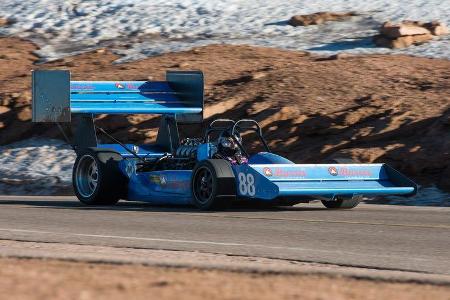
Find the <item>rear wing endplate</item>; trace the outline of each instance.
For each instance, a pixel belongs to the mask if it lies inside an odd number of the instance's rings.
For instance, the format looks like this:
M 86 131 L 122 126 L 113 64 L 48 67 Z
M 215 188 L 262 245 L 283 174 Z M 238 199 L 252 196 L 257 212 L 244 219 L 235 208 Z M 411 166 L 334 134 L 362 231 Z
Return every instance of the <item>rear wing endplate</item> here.
M 204 93 L 204 80 L 202 71 L 166 71 L 166 81 L 70 81 L 71 73 L 67 70 L 34 70 L 32 74 L 32 122 L 71 122 L 71 114 L 159 114 L 174 115 L 177 120 L 182 123 L 199 123 L 203 121 Z

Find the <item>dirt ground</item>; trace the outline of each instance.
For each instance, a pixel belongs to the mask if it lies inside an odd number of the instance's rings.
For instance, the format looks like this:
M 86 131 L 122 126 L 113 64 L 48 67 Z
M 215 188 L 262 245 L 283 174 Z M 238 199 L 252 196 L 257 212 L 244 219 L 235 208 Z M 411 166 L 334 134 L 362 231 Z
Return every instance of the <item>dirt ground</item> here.
M 0 295 L 7 295 L 8 299 L 201 299 L 349 299 L 450 299 L 450 287 L 408 283 L 389 283 L 338 277 L 295 275 L 255 274 L 205 270 L 149 267 L 137 265 L 123 265 L 95 264 L 46 260 L 1 258 L 0 263 Z
M 279 153 L 297 162 L 319 162 L 334 156 L 350 156 L 362 162 L 387 162 L 425 186 L 433 184 L 450 192 L 450 61 L 397 55 L 344 56 L 337 59 L 311 56 L 303 52 L 248 46 L 214 45 L 177 53 L 170 53 L 124 64 L 113 64 L 118 56 L 104 49 L 67 58 L 49 63 L 36 65 L 38 58 L 32 52 L 37 49 L 32 43 L 15 38 L 0 38 L 0 144 L 6 144 L 35 135 L 61 137 L 55 127 L 32 124 L 30 120 L 31 83 L 30 70 L 42 68 L 71 69 L 73 80 L 162 80 L 166 69 L 202 69 L 206 74 L 206 122 L 218 117 L 234 118 L 253 118 L 260 122 L 271 147 Z M 155 117 L 130 115 L 126 116 L 100 116 L 97 124 L 112 132 L 120 139 L 131 141 L 148 141 L 154 139 L 158 122 Z M 200 136 L 198 128 L 187 128 L 184 133 L 193 132 Z

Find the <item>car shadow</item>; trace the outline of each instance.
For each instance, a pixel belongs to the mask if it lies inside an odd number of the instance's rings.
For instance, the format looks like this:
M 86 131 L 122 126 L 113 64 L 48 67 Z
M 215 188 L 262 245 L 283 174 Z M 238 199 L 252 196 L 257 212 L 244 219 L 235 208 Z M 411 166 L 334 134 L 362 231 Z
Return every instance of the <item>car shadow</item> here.
M 90 206 L 82 204 L 77 200 L 31 200 L 10 199 L 6 200 L 0 200 L 0 206 L 7 205 L 15 206 L 17 205 L 40 208 L 60 209 L 83 210 L 114 211 L 131 211 L 154 212 L 171 212 L 178 213 L 182 212 L 191 213 L 203 213 L 205 214 L 219 212 L 237 212 L 268 211 L 272 212 L 295 211 L 309 211 L 328 210 L 324 207 L 307 207 L 307 203 L 294 206 L 273 206 L 253 204 L 237 204 L 227 209 L 218 211 L 202 211 L 190 205 L 157 205 L 143 202 L 127 201 L 121 201 L 114 205 L 94 205 Z

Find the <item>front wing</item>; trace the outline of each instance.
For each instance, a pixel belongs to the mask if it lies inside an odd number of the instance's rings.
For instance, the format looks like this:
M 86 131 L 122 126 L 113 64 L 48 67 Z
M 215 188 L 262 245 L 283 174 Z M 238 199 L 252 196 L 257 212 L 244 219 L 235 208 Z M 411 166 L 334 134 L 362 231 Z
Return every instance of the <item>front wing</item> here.
M 265 165 L 257 164 L 249 165 L 237 165 L 233 166 L 236 179 L 237 194 L 241 197 L 270 200 L 280 197 L 305 196 L 314 196 L 321 198 L 333 199 L 337 196 L 376 195 L 414 195 L 417 191 L 417 185 L 412 181 L 391 167 L 385 164 L 269 164 Z

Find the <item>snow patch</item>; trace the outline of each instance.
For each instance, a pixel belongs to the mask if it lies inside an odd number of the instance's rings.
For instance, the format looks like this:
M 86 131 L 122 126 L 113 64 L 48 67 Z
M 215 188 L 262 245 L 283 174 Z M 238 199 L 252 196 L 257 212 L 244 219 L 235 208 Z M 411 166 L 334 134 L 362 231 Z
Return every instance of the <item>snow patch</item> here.
M 76 156 L 70 146 L 59 140 L 54 140 L 33 138 L 0 147 L 0 194 L 35 195 L 42 195 L 63 194 L 70 193 L 72 187 L 71 180 L 72 167 Z
M 449 35 L 423 45 L 401 50 L 374 48 L 370 37 L 375 34 L 380 24 L 388 20 L 396 22 L 406 19 L 424 21 L 439 20 L 450 24 L 450 1 L 434 0 L 422 0 L 400 1 L 378 0 L 371 1 L 347 0 L 288 1 L 274 0 L 243 1 L 239 0 L 158 0 L 146 1 L 118 0 L 72 0 L 68 1 L 50 0 L 9 0 L 0 2 L 0 16 L 14 20 L 12 26 L 0 27 L 0 34 L 15 35 L 30 39 L 38 43 L 41 48 L 37 53 L 45 59 L 50 60 L 100 47 L 110 47 L 124 56 L 122 60 L 135 60 L 159 53 L 185 50 L 190 48 L 214 43 L 247 44 L 298 50 L 306 50 L 326 54 L 330 54 L 343 51 L 353 53 L 404 53 L 450 59 Z M 287 20 L 293 15 L 314 13 L 319 11 L 344 12 L 354 11 L 362 15 L 343 22 L 333 22 L 319 26 L 293 27 L 287 24 Z

